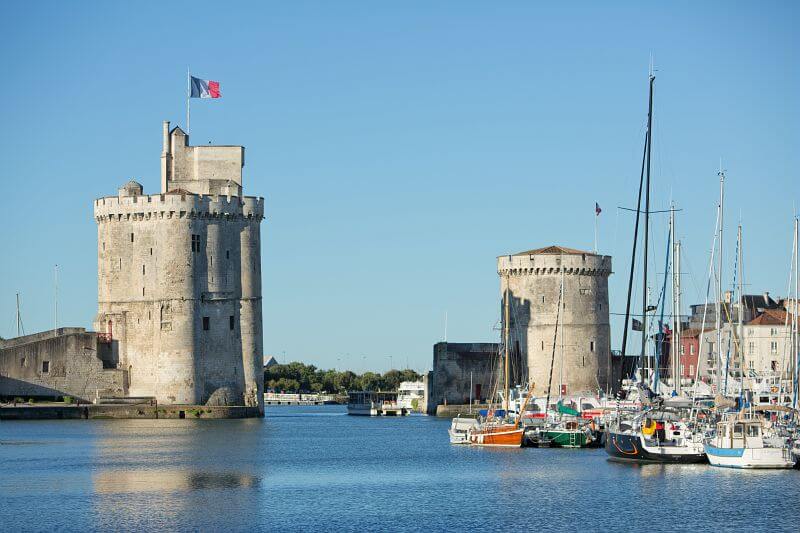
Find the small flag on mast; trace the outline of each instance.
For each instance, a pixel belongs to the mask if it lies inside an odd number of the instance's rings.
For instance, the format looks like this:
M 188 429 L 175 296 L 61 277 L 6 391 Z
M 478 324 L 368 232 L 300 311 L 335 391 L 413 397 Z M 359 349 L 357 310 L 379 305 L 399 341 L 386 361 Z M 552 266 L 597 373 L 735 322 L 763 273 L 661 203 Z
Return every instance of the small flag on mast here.
M 596 201 L 596 205 L 595 210 L 596 216 L 600 216 L 599 215 L 602 211 L 598 203 Z
M 190 79 L 190 89 L 191 87 L 190 96 L 192 98 L 210 98 L 215 99 L 221 97 L 219 81 L 205 80 L 191 76 Z

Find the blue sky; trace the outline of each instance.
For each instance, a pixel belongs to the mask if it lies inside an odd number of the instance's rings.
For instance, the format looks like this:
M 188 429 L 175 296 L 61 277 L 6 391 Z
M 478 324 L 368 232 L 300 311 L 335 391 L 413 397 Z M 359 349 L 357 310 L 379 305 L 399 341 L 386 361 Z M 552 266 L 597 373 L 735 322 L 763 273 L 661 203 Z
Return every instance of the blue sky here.
M 750 291 L 786 294 L 792 221 L 798 196 L 798 6 L 791 2 L 577 2 L 568 6 L 530 2 L 191 2 L 5 2 L 0 19 L 0 60 L 4 75 L 0 90 L 0 155 L 5 193 L 0 218 L 4 260 L 0 262 L 0 336 L 14 335 L 14 294 L 20 291 L 26 331 L 49 329 L 53 322 L 53 264 L 60 264 L 60 324 L 90 327 L 96 308 L 96 233 L 91 200 L 111 194 L 131 176 L 145 185 L 145 192 L 158 192 L 161 120 L 184 124 L 186 71 L 221 82 L 223 100 L 193 102 L 191 142 L 246 145 L 245 192 L 266 197 L 267 217 L 262 226 L 265 352 L 328 367 L 385 370 L 389 365 L 428 368 L 434 343 L 442 339 L 446 311 L 450 341 L 490 341 L 498 338 L 499 288 L 495 256 L 551 244 L 591 249 L 595 201 L 601 205 L 600 251 L 615 256 L 610 286 L 612 312 L 623 312 L 633 216 L 616 208 L 634 204 L 646 117 L 647 66 L 652 53 L 657 70 L 653 159 L 653 208 L 666 208 L 671 197 L 682 210 L 677 224 L 685 253 L 685 303 L 701 300 L 718 192 L 717 167 L 722 156 L 727 173 L 725 284 L 731 284 L 736 222 L 744 224 L 745 279 Z M 662 272 L 666 219 L 653 218 L 655 272 Z M 615 349 L 619 344 L 621 319 L 612 319 Z

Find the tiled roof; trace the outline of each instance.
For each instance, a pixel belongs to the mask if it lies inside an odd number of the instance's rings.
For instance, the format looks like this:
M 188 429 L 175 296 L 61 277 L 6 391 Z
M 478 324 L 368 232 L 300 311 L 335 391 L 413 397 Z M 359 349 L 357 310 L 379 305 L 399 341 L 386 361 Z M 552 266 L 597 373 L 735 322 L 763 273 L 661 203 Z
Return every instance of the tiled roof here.
M 592 252 L 585 251 L 554 245 L 545 247 L 521 252 L 514 254 L 515 256 L 538 255 L 597 255 Z
M 747 323 L 748 326 L 753 325 L 783 325 L 787 324 L 787 311 L 780 309 L 766 309 L 755 318 Z

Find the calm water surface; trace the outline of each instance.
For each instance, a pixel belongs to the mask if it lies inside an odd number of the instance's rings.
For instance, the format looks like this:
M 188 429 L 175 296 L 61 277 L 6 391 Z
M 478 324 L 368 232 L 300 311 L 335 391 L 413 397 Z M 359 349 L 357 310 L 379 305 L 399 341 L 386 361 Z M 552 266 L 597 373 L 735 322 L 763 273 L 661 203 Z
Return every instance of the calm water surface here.
M 347 417 L 342 406 L 325 407 L 273 407 L 262 420 L 196 421 L 187 420 L 67 421 L 0 422 L 0 531 L 34 530 L 285 530 L 498 530 L 663 531 L 707 529 L 711 531 L 800 531 L 800 471 L 743 472 L 698 465 L 636 466 L 608 462 L 603 450 L 492 450 L 450 446 L 446 431 L 450 422 L 429 417 L 383 418 Z

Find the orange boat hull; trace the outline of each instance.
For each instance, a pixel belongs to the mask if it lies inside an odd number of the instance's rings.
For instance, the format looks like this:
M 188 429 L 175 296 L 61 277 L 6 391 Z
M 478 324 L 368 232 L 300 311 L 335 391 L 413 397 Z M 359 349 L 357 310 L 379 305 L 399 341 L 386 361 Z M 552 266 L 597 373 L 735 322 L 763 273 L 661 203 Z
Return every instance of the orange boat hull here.
M 469 437 L 470 444 L 481 446 L 512 447 L 521 447 L 523 442 L 524 428 L 519 428 L 515 425 L 504 425 L 502 426 L 496 426 L 481 428 L 471 433 Z

